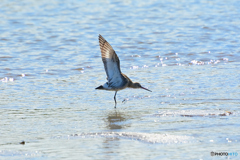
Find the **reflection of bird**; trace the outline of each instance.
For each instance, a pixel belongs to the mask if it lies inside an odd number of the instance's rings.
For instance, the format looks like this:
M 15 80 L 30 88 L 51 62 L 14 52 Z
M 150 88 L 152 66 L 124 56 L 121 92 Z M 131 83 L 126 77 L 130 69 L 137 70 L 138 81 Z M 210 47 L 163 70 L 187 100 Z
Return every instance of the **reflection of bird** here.
M 123 129 L 121 128 L 128 126 L 126 125 L 130 125 L 128 124 L 123 123 L 128 120 L 127 119 L 130 117 L 127 118 L 127 116 L 119 112 L 118 113 L 115 109 L 115 112 L 112 112 L 108 113 L 107 119 L 108 123 L 108 127 L 112 130 L 117 129 Z
M 116 97 L 117 91 L 127 88 L 141 88 L 151 92 L 153 92 L 141 86 L 140 83 L 133 83 L 125 74 L 121 73 L 120 66 L 120 61 L 117 55 L 109 43 L 100 35 L 99 36 L 99 43 L 101 52 L 102 60 L 104 64 L 105 71 L 106 71 L 108 83 L 107 81 L 105 84 L 98 87 L 95 89 L 99 89 L 111 91 L 115 91 L 115 97 L 114 95 L 115 105 L 115 109 L 116 107 L 117 102 L 116 101 Z

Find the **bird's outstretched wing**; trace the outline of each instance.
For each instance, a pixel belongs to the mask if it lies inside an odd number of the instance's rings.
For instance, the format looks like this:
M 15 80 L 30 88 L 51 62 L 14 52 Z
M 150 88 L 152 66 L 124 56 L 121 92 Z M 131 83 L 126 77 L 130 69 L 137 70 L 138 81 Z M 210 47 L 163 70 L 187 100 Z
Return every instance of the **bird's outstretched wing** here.
M 102 60 L 104 64 L 104 67 L 106 72 L 109 85 L 110 86 L 114 88 L 120 87 L 124 82 L 125 79 L 124 78 L 121 73 L 120 67 L 120 63 L 119 59 L 117 55 L 110 44 L 100 35 L 99 36 L 99 43 L 101 52 Z

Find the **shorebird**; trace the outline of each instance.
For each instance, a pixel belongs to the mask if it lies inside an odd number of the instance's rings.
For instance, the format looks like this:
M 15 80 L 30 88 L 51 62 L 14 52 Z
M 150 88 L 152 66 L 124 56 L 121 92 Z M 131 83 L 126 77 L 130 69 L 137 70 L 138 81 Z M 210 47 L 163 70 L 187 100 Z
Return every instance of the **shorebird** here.
M 116 104 L 117 104 L 116 100 L 116 96 L 117 92 L 126 88 L 141 88 L 146 90 L 152 92 L 152 91 L 148 89 L 141 86 L 139 82 L 134 83 L 124 74 L 121 72 L 120 65 L 120 61 L 116 53 L 113 49 L 111 45 L 100 35 L 99 36 L 99 42 L 101 53 L 101 55 L 107 77 L 108 82 L 94 89 L 97 89 L 111 91 L 115 91 L 114 99 L 115 101 L 115 107 L 113 108 L 116 108 Z

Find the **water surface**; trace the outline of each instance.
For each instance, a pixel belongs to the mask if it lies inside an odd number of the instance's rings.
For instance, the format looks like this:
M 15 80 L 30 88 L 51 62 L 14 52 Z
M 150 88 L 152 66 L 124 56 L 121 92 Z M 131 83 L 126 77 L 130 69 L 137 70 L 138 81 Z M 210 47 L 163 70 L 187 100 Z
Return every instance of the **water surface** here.
M 232 152 L 240 154 L 239 145 L 240 137 L 239 130 L 240 124 L 239 120 L 240 88 L 239 82 L 240 40 L 239 1 L 161 1 L 79 1 L 36 1 L 32 0 L 20 1 L 4 1 L 0 3 L 0 99 L 0 118 L 1 126 L 0 159 L 153 159 L 212 159 L 210 152 Z M 128 89 L 118 92 L 117 97 L 117 109 L 114 109 L 114 92 L 100 91 L 94 89 L 106 82 L 106 76 L 102 62 L 98 41 L 99 33 L 113 46 L 121 61 L 121 71 L 133 80 L 139 82 L 154 92 L 142 90 Z M 231 159 L 237 159 L 239 156 L 227 156 Z

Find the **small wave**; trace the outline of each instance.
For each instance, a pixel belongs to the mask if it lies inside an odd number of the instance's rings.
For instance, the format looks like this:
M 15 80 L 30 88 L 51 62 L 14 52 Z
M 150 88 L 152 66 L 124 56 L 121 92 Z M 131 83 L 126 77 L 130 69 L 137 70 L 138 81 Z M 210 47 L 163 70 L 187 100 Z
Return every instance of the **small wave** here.
M 183 143 L 189 143 L 195 140 L 193 139 L 195 138 L 188 136 L 175 135 L 163 134 L 145 133 L 127 132 L 101 132 L 99 133 L 89 133 L 73 134 L 68 136 L 69 139 L 76 138 L 76 137 L 83 138 L 96 138 L 103 137 L 115 139 L 119 139 L 120 138 L 124 139 L 135 140 L 150 143 L 170 144 Z
M 7 157 L 15 157 L 13 156 L 19 157 L 23 157 L 21 158 L 26 157 L 38 157 L 42 155 L 42 153 L 38 151 L 28 152 L 20 151 L 4 150 L 0 150 L 0 156 Z
M 220 110 L 180 110 L 176 111 L 160 111 L 156 114 L 153 115 L 156 116 L 161 116 L 159 117 L 168 116 L 175 116 L 192 117 L 200 117 L 211 116 L 209 117 L 214 116 L 228 116 L 234 114 L 233 112 Z

